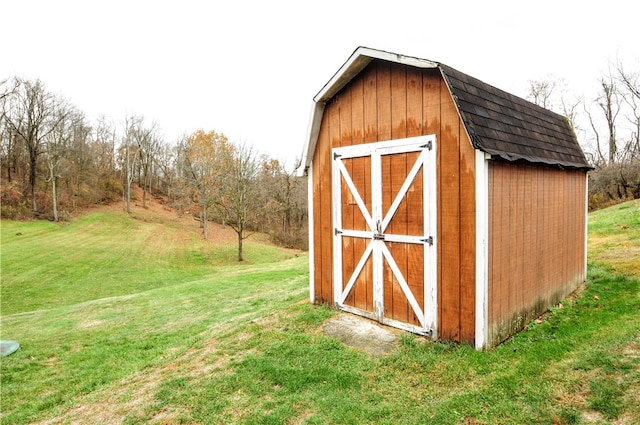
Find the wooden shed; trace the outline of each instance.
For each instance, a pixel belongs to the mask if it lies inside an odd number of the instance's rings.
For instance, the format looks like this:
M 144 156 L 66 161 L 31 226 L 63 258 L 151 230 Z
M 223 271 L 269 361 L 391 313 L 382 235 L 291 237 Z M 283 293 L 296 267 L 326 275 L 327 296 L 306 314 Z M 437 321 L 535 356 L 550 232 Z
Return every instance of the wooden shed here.
M 495 346 L 576 289 L 586 278 L 587 172 L 590 167 L 566 118 L 437 62 L 359 46 L 315 97 L 301 169 L 308 175 L 310 224 L 310 301 L 329 304 L 343 310 L 439 340 L 466 342 L 480 349 Z

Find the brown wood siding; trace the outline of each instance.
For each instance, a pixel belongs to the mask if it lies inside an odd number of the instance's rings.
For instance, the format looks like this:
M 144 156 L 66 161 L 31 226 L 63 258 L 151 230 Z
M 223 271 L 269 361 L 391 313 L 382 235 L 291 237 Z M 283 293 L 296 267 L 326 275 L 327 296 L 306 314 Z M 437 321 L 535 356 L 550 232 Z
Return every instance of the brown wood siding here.
M 460 200 L 460 214 L 458 227 L 461 234 L 459 239 L 460 245 L 459 251 L 460 263 L 460 295 L 459 308 L 460 321 L 459 325 L 460 333 L 459 341 L 474 342 L 475 338 L 476 275 L 476 180 L 475 157 L 476 153 L 461 123 L 460 132 L 461 140 L 459 146 L 460 150 L 459 157 L 460 168 L 459 187 L 458 193 Z
M 332 203 L 331 172 L 326 170 L 331 170 L 329 134 L 327 122 L 329 115 L 324 115 L 318 138 L 317 147 L 314 153 L 313 170 L 313 189 L 314 237 L 314 290 L 315 302 L 322 303 L 333 303 L 332 275 L 333 267 L 332 232 L 332 217 L 331 213 Z
M 331 149 L 335 147 L 431 134 L 436 134 L 438 149 L 437 169 L 438 191 L 438 304 L 439 338 L 474 343 L 475 311 L 475 158 L 473 150 L 446 86 L 438 70 L 425 70 L 379 61 L 374 61 L 326 104 L 313 161 L 314 233 L 314 281 L 316 302 L 333 303 L 333 265 L 332 246 L 333 236 L 331 190 Z M 412 322 L 406 302 L 393 307 L 393 316 Z M 409 261 L 420 261 L 420 254 L 408 252 Z M 421 208 L 409 199 L 409 209 Z M 353 246 L 353 253 L 361 252 L 362 247 Z M 411 270 L 410 264 L 404 264 L 402 271 Z M 355 224 L 359 217 L 355 212 L 351 218 Z M 395 164 L 391 167 L 406 167 L 411 165 Z M 371 173 L 366 163 L 363 172 Z M 412 162 L 408 158 L 396 161 Z M 396 305 L 390 299 L 390 307 Z
M 586 180 L 584 171 L 561 170 L 556 168 L 491 161 L 489 167 L 489 284 L 488 339 L 489 345 L 495 345 L 522 328 L 528 321 L 542 313 L 549 307 L 568 295 L 585 280 L 584 250 L 585 246 L 585 189 Z
M 475 151 L 470 142 L 445 84 L 440 83 L 440 125 L 438 173 L 439 177 L 438 191 L 439 243 L 438 261 L 439 265 L 439 339 L 462 341 L 473 343 L 475 334 L 475 160 Z
M 438 206 L 439 216 L 438 239 L 439 281 L 438 289 L 439 301 L 439 328 L 440 338 L 446 340 L 459 340 L 460 334 L 460 242 L 460 200 L 459 191 L 460 169 L 459 158 L 461 124 L 452 100 L 448 95 L 445 84 L 440 84 L 441 95 L 440 136 L 438 140 L 439 157 Z

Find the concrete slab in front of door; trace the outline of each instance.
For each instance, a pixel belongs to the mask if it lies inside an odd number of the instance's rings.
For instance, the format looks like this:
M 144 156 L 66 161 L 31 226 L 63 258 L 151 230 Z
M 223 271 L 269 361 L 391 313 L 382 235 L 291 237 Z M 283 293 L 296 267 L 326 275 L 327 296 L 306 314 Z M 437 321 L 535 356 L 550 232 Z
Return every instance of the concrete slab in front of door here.
M 356 315 L 344 313 L 340 314 L 326 322 L 323 327 L 324 333 L 329 336 L 334 337 L 349 346 L 364 350 L 374 356 L 378 357 L 383 356 L 389 353 L 397 346 L 399 335 L 402 331 L 392 328 L 382 326 L 368 319 Z

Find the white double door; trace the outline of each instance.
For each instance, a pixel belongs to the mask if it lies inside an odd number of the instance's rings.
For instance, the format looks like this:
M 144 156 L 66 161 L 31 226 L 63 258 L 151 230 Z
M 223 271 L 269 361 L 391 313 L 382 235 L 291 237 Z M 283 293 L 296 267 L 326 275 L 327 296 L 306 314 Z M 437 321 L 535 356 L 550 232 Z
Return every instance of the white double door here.
M 436 140 L 434 135 L 336 148 L 332 150 L 332 189 L 334 236 L 334 299 L 336 306 L 346 311 L 362 315 L 386 324 L 421 334 L 434 335 L 437 327 Z

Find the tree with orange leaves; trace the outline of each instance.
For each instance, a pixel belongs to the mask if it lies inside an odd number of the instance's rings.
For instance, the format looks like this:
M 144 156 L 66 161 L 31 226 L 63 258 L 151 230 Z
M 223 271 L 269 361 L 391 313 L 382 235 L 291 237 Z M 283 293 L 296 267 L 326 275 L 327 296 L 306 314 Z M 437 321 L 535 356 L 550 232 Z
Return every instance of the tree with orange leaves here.
M 197 202 L 200 206 L 200 218 L 202 225 L 204 239 L 208 239 L 207 229 L 208 215 L 208 210 L 214 203 L 223 177 L 226 165 L 232 156 L 233 148 L 224 134 L 214 131 L 206 132 L 202 130 L 198 130 L 184 139 L 181 145 L 183 175 L 188 183 L 192 187 Z

